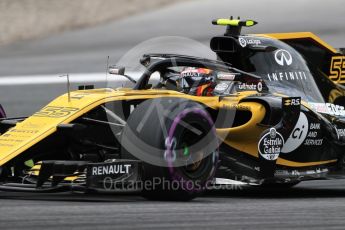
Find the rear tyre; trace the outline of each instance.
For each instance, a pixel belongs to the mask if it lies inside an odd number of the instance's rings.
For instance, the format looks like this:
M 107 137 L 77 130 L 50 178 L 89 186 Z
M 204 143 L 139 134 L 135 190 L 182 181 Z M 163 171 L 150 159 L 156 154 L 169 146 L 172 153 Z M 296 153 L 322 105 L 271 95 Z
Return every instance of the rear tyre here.
M 146 101 L 142 103 L 133 111 L 128 120 L 122 136 L 122 158 L 135 158 L 143 161 L 143 190 L 142 195 L 146 198 L 152 200 L 172 200 L 187 201 L 192 199 L 199 195 L 207 186 L 212 181 L 218 161 L 218 143 L 212 119 L 205 109 L 198 103 L 182 99 L 171 98 L 169 99 L 155 99 Z

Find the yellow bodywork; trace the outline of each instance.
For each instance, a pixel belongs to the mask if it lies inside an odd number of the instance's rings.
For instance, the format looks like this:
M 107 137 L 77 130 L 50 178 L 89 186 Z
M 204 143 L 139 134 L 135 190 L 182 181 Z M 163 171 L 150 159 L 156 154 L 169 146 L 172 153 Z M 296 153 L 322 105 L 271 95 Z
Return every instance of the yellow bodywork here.
M 314 34 L 310 32 L 293 32 L 289 33 L 281 33 L 263 34 L 259 34 L 256 36 L 261 36 L 278 39 L 278 40 L 297 39 L 309 39 L 313 40 L 317 43 L 326 48 L 331 52 L 335 54 L 336 52 L 337 54 L 337 50 Z
M 37 162 L 36 164 L 32 166 L 28 172 L 28 175 L 33 176 L 37 176 L 35 177 L 39 176 L 39 174 L 41 167 L 42 162 Z M 80 174 L 82 173 L 79 172 L 75 172 L 74 174 L 65 178 L 64 177 L 64 181 L 68 181 L 72 182 L 78 179 Z M 49 178 L 52 179 L 52 177 Z
M 71 98 L 69 99 L 67 94 L 60 96 L 42 109 L 33 115 L 9 130 L 0 137 L 0 167 L 6 163 L 45 138 L 57 131 L 57 126 L 61 124 L 67 124 L 96 107 L 107 102 L 136 99 L 147 99 L 161 97 L 179 97 L 201 102 L 211 108 L 217 109 L 221 106 L 228 106 L 232 108 L 236 107 L 239 101 L 250 93 L 239 94 L 238 97 L 232 97 L 231 100 L 226 100 L 220 103 L 218 97 L 199 97 L 187 95 L 173 91 L 161 90 L 133 90 L 125 89 L 121 90 L 107 89 L 95 89 L 97 90 L 79 91 L 71 92 Z
M 18 124 L 0 136 L 0 166 L 5 164 L 17 156 L 55 132 L 59 124 L 67 124 L 98 106 L 108 102 L 115 101 L 141 99 L 147 99 L 167 97 L 184 98 L 199 102 L 213 109 L 217 110 L 221 108 L 225 108 L 249 111 L 252 115 L 248 122 L 238 127 L 233 127 L 217 129 L 217 133 L 224 143 L 244 153 L 258 158 L 258 149 L 257 145 L 260 135 L 266 128 L 258 125 L 263 119 L 266 113 L 265 107 L 259 103 L 253 102 L 247 102 L 239 103 L 243 98 L 258 93 L 255 91 L 242 92 L 219 100 L 219 97 L 204 97 L 187 95 L 175 91 L 161 90 L 137 90 L 123 89 L 119 90 L 111 89 L 94 89 L 96 90 L 75 91 L 70 94 L 70 101 L 67 94 L 60 96 L 35 114 Z M 279 158 L 277 164 L 294 167 L 300 167 L 325 164 L 331 162 L 319 162 L 303 163 L 287 161 L 283 159 Z

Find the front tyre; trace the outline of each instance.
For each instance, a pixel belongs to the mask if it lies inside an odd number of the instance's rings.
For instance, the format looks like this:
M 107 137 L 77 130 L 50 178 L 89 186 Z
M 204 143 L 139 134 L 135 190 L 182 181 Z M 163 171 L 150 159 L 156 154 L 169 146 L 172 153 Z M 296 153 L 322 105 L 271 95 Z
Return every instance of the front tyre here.
M 158 99 L 148 100 L 142 103 L 133 111 L 128 120 L 122 136 L 123 158 L 136 158 L 143 161 L 143 196 L 151 200 L 191 200 L 202 192 L 212 180 L 215 172 L 218 161 L 218 142 L 212 118 L 206 110 L 198 103 L 182 99 L 170 98 Z

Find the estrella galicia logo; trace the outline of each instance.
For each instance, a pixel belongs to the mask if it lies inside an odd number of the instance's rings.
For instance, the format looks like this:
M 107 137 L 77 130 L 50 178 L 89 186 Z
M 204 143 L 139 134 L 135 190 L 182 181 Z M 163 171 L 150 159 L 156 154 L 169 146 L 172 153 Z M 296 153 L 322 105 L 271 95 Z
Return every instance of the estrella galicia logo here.
M 284 140 L 282 136 L 279 132 L 277 132 L 275 128 L 271 128 L 270 131 L 265 134 L 260 140 L 258 144 L 258 147 L 259 153 L 264 159 L 273 161 L 277 159 L 279 156 L 284 145 Z
M 293 60 L 292 56 L 289 51 L 282 49 L 280 49 L 275 52 L 275 61 L 281 66 L 286 66 L 284 65 L 290 66 L 292 64 Z

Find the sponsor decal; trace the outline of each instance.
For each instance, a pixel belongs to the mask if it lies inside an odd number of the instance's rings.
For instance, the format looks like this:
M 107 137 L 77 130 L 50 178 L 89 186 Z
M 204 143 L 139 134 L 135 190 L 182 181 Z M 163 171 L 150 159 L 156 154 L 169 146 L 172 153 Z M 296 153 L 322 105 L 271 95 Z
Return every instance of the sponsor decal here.
M 256 84 L 252 84 L 242 83 L 238 85 L 238 89 L 241 90 L 255 90 L 257 89 L 257 85 Z
M 259 82 L 257 85 L 257 91 L 261 92 L 263 87 L 262 84 L 262 82 Z
M 309 132 L 307 136 L 307 138 L 304 143 L 305 146 L 321 146 L 323 143 L 323 138 L 320 138 L 319 136 L 321 128 L 321 127 L 320 123 L 311 123 L 309 127 Z
M 70 114 L 75 112 L 79 110 L 78 108 L 68 107 L 49 106 L 47 106 L 40 111 L 34 114 L 33 116 L 38 117 L 57 118 L 61 118 L 69 116 Z
M 181 73 L 181 77 L 183 78 L 187 77 L 191 77 L 192 79 L 197 80 L 201 78 L 205 74 L 210 74 L 211 72 L 212 71 L 208 69 L 198 68 L 188 68 L 182 72 Z
M 285 106 L 297 106 L 301 105 L 301 98 L 289 98 L 285 100 L 284 103 Z
M 236 74 L 231 73 L 219 72 L 217 75 L 217 79 L 220 80 L 229 81 L 233 81 L 235 79 L 236 75 Z
M 282 49 L 280 49 L 276 51 L 274 57 L 275 55 L 275 59 L 277 63 L 281 66 L 290 66 L 292 64 L 293 60 L 292 56 L 289 51 Z
M 243 48 L 247 46 L 247 42 L 246 41 L 243 37 L 239 37 L 239 43 Z
M 291 174 L 291 172 L 290 174 L 288 170 L 276 170 L 274 174 L 276 176 L 290 176 Z
M 33 134 L 34 135 L 39 133 L 39 130 L 28 129 L 24 129 L 21 127 L 17 127 L 19 128 L 14 128 L 10 129 L 7 133 L 2 135 L 2 137 L 9 138 L 9 139 L 13 138 L 21 140 L 22 141 L 17 141 L 18 143 L 23 141 L 23 139 L 27 138 L 31 138 Z
M 264 159 L 273 161 L 277 159 L 278 158 L 284 144 L 284 140 L 282 136 L 279 132 L 277 132 L 275 128 L 271 128 L 269 132 L 264 135 L 260 140 L 258 144 L 258 147 L 259 153 Z
M 328 169 L 324 169 L 318 168 L 314 170 L 308 170 L 304 173 L 307 175 L 311 175 L 318 174 L 327 173 L 328 171 Z
M 345 83 L 345 56 L 334 56 L 336 57 L 332 57 L 330 69 L 330 77 L 329 75 L 330 80 L 331 80 L 337 83 Z
M 338 129 L 340 128 L 336 128 L 336 132 L 339 140 L 341 136 L 342 137 L 345 137 L 345 129 L 343 128 Z
M 20 129 L 14 128 L 10 130 L 7 132 L 14 133 L 29 134 L 31 134 L 29 135 L 35 134 L 39 132 L 38 130 L 30 130 Z
M 257 91 L 261 92 L 263 87 L 262 84 L 262 82 L 258 82 L 257 84 L 252 83 L 250 84 L 246 83 L 242 83 L 237 86 L 238 90 L 250 90 Z
M 321 128 L 320 123 L 311 123 L 310 125 L 310 129 L 313 130 L 320 130 Z
M 308 103 L 313 110 L 320 113 L 327 114 L 335 116 L 345 116 L 345 109 L 343 106 L 331 104 L 332 103 Z
M 302 71 L 294 71 L 290 72 L 282 72 L 268 73 L 267 76 L 270 82 L 271 81 L 280 81 L 287 80 L 285 81 L 302 80 L 307 80 L 307 76 L 306 72 Z
M 15 139 L 15 137 L 12 138 L 14 139 L 8 138 L 7 137 L 9 137 L 8 135 L 3 135 L 2 137 L 5 137 L 7 138 L 2 138 L 0 137 L 0 141 L 2 142 L 15 143 L 22 143 L 23 141 L 24 140 Z
M 239 42 L 240 46 L 244 48 L 245 47 L 248 45 L 252 45 L 256 46 L 261 44 L 261 40 L 257 39 L 255 39 L 247 37 L 239 37 Z
M 343 106 L 331 104 L 330 103 L 326 103 L 326 106 L 330 115 L 341 116 L 345 116 L 345 110 Z
M 327 114 L 329 113 L 327 107 L 325 103 L 312 103 L 310 102 L 308 103 L 312 110 L 317 111 L 315 112 Z
M 275 176 L 284 177 L 295 177 L 311 175 L 321 175 L 326 173 L 330 171 L 326 168 L 317 168 L 314 170 L 276 170 L 275 172 Z
M 23 128 L 30 129 L 38 129 L 46 125 L 46 123 L 40 122 L 39 124 L 30 122 L 26 122 L 20 126 Z
M 228 106 L 223 106 L 226 107 L 227 109 L 234 110 L 243 110 L 250 111 L 251 108 L 249 106 L 245 106 L 240 104 L 232 104 Z
M 186 72 L 182 72 L 181 76 L 184 78 L 185 77 L 200 78 L 201 78 L 200 73 L 192 71 L 184 71 Z
M 295 150 L 303 143 L 306 138 L 308 134 L 308 129 L 309 125 L 308 120 L 306 116 L 303 112 L 301 112 L 298 120 L 294 128 L 289 137 L 285 143 L 281 151 L 283 153 L 289 153 Z
M 92 167 L 91 171 L 91 175 L 93 176 L 108 175 L 127 174 L 129 173 L 131 166 L 130 164 L 114 164 L 112 165 L 94 166 Z
M 219 83 L 221 84 L 217 84 L 214 90 L 217 92 L 224 92 L 227 88 L 228 90 L 229 85 L 225 83 Z
M 171 141 L 169 137 L 167 137 L 165 141 L 166 152 L 165 150 L 164 155 L 164 157 L 165 161 L 169 163 L 177 161 L 176 160 L 176 156 L 177 158 L 176 151 L 176 147 L 177 143 L 176 138 L 171 139 Z
M 312 139 L 308 139 L 306 140 L 304 145 L 309 146 L 321 146 L 323 143 L 323 139 L 315 139 L 317 140 Z

